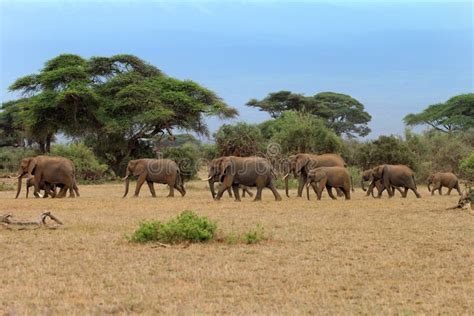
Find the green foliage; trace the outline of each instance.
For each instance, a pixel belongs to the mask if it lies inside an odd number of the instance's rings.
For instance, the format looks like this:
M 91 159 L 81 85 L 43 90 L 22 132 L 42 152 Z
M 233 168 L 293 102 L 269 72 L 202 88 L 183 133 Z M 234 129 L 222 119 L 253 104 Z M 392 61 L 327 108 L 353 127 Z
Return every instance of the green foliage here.
M 156 241 L 160 242 L 173 244 L 185 242 L 191 242 L 195 243 L 202 242 L 207 242 L 213 239 L 217 227 L 216 223 L 210 220 L 206 217 L 201 217 L 191 211 L 183 211 L 177 218 L 173 219 L 166 223 L 162 223 L 158 221 L 154 221 L 142 222 L 139 227 L 128 239 L 133 242 L 143 243 Z
M 254 229 L 252 229 L 245 233 L 243 237 L 243 241 L 247 244 L 255 244 L 261 242 L 261 241 L 266 239 L 264 230 L 262 226 L 261 225 L 257 225 Z
M 361 181 L 361 174 L 363 170 L 355 166 L 349 166 L 348 169 L 349 172 L 351 177 L 352 183 L 353 186 L 355 187 L 360 185 Z
M 233 125 L 226 124 L 221 126 L 215 135 L 216 144 L 220 155 L 225 156 L 233 155 L 238 156 L 247 156 L 260 155 L 264 150 L 264 145 L 263 147 L 264 140 L 259 128 L 255 125 L 241 122 Z
M 466 178 L 471 181 L 474 181 L 474 152 L 473 152 L 467 157 L 461 161 L 459 168 L 462 174 L 462 176 Z
M 285 184 L 284 180 L 280 177 L 276 177 L 278 178 L 274 180 L 274 184 L 277 189 L 285 189 Z M 292 177 L 288 179 L 288 185 L 289 189 L 294 189 L 298 188 L 298 180 Z
M 364 110 L 364 106 L 360 102 L 348 95 L 331 92 L 324 92 L 308 97 L 288 91 L 280 91 L 275 93 L 271 93 L 265 98 L 261 100 L 252 99 L 246 105 L 256 107 L 262 111 L 266 111 L 274 118 L 278 118 L 286 111 L 291 111 L 310 114 L 320 119 L 339 136 L 344 134 L 351 138 L 356 135 L 363 136 L 370 134 L 370 129 L 366 124 L 371 120 L 371 116 Z
M 75 166 L 76 170 L 76 175 L 77 179 L 82 180 L 96 180 L 100 179 L 107 168 L 107 166 L 100 163 L 90 148 L 81 143 L 76 144 L 64 145 L 56 145 L 52 147 L 51 151 L 51 155 L 56 156 L 60 156 L 68 158 L 72 160 Z
M 8 174 L 15 173 L 19 170 L 20 162 L 23 158 L 28 157 L 36 156 L 38 154 L 34 150 L 22 148 L 2 147 L 0 150 L 0 174 Z
M 219 150 L 216 144 L 202 144 L 200 147 L 200 157 L 209 161 L 219 157 Z
M 273 121 L 270 128 L 268 123 L 264 124 L 268 134 L 271 129 L 271 142 L 279 144 L 283 153 L 311 152 L 324 153 L 329 153 L 340 152 L 342 149 L 342 142 L 336 134 L 326 127 L 322 121 L 308 114 L 286 111 L 280 117 Z
M 409 114 L 403 119 L 408 126 L 428 125 L 437 130 L 444 132 L 449 132 L 459 130 L 466 130 L 470 128 L 474 128 L 474 93 L 473 93 L 454 96 L 444 103 L 440 103 L 431 105 L 421 112 L 417 114 Z
M 381 136 L 376 140 L 364 143 L 356 154 L 357 165 L 364 170 L 374 167 L 381 164 L 403 164 L 407 165 L 416 171 L 417 166 L 415 153 L 414 154 L 403 140 L 392 135 L 393 136 Z
M 209 134 L 204 120 L 205 116 L 233 117 L 238 114 L 236 110 L 228 106 L 213 92 L 189 80 L 179 80 L 166 76 L 157 68 L 132 55 L 117 55 L 109 57 L 94 57 L 86 59 L 76 55 L 64 54 L 47 61 L 43 69 L 38 73 L 20 78 L 10 86 L 10 91 L 20 93 L 23 98 L 1 105 L 6 112 L 0 116 L 0 125 L 6 125 L 9 129 L 2 137 L 2 141 L 13 143 L 13 139 L 24 137 L 31 142 L 36 142 L 42 152 L 48 152 L 55 135 L 60 132 L 80 139 L 90 146 L 98 157 L 109 164 L 116 173 L 122 171 L 125 162 L 147 148 L 146 142 L 157 138 L 162 140 L 166 134 L 171 135 L 173 129 L 180 128 L 202 134 Z
M 198 161 L 200 154 L 199 148 L 196 144 L 192 143 L 186 143 L 179 147 L 172 147 L 164 148 L 161 152 L 163 158 L 167 158 L 172 160 L 176 162 L 180 169 L 183 180 L 184 181 L 190 180 L 195 178 L 199 168 Z

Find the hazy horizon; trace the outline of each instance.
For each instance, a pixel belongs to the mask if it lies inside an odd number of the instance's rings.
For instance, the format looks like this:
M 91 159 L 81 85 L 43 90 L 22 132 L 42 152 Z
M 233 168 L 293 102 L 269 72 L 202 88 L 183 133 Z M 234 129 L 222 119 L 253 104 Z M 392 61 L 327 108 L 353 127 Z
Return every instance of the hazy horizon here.
M 402 134 L 404 129 L 402 119 L 406 114 L 420 111 L 430 104 L 442 102 L 455 95 L 473 91 L 473 23 L 471 2 L 428 1 L 374 2 L 347 2 L 303 1 L 294 3 L 282 1 L 183 1 L 179 2 L 155 1 L 128 2 L 124 1 L 99 2 L 95 1 L 45 1 L 38 3 L 31 1 L 0 1 L 1 22 L 0 85 L 2 102 L 15 98 L 6 89 L 18 77 L 38 72 L 46 60 L 63 53 L 77 54 L 87 58 L 94 56 L 108 56 L 122 53 L 135 55 L 163 70 L 167 75 L 181 79 L 191 79 L 213 90 L 229 104 L 240 111 L 238 119 L 224 122 L 242 121 L 257 123 L 269 118 L 267 114 L 244 105 L 251 98 L 261 99 L 271 92 L 286 90 L 309 95 L 325 91 L 331 91 L 348 94 L 362 102 L 372 117 L 370 139 L 383 134 Z M 222 122 L 214 118 L 208 121 L 211 132 L 215 131 Z

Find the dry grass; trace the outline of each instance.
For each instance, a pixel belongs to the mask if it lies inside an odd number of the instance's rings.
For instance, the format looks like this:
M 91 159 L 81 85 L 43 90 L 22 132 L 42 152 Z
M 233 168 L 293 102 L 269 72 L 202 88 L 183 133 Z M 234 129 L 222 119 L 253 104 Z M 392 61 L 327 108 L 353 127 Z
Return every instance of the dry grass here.
M 50 210 L 67 224 L 64 228 L 56 230 L 10 231 L 0 228 L 0 311 L 13 314 L 192 313 L 250 313 L 385 314 L 389 313 L 414 314 L 474 314 L 474 217 L 469 212 L 443 209 L 456 204 L 458 196 L 429 196 L 426 188 L 421 188 L 423 199 L 416 199 L 411 192 L 406 200 L 400 198 L 375 200 L 365 197 L 359 189 L 351 201 L 311 200 L 293 198 L 274 203 L 271 191 L 264 191 L 263 202 L 255 203 L 248 199 L 236 204 L 226 196 L 219 202 L 212 201 L 202 182 L 192 182 L 186 198 L 164 198 L 167 191 L 162 185 L 157 192 L 158 198 L 152 199 L 145 185 L 139 198 L 120 199 L 124 188 L 120 185 L 80 186 L 82 197 L 77 199 L 13 199 L 14 192 L 0 192 L 1 213 L 11 212 L 18 218 L 35 218 L 44 210 Z M 168 220 L 188 208 L 217 221 L 222 234 L 242 234 L 260 223 L 271 239 L 255 245 L 214 243 L 168 248 L 131 244 L 123 236 L 132 232 L 143 219 Z

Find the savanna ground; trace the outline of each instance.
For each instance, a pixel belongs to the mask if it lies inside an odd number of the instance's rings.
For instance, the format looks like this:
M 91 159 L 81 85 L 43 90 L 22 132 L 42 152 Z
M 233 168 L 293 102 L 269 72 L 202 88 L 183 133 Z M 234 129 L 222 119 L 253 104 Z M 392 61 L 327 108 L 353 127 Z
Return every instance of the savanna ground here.
M 444 210 L 456 204 L 458 195 L 429 197 L 426 187 L 420 187 L 423 199 L 416 199 L 411 192 L 407 199 L 397 198 L 376 200 L 365 196 L 358 188 L 350 201 L 331 201 L 326 194 L 322 201 L 298 199 L 295 190 L 291 191 L 291 199 L 284 197 L 282 202 L 275 202 L 269 189 L 264 191 L 262 203 L 254 203 L 248 197 L 238 204 L 225 195 L 221 202 L 213 202 L 204 182 L 194 181 L 187 185 L 187 197 L 166 198 L 167 188 L 155 185 L 159 198 L 152 199 L 145 184 L 140 198 L 121 199 L 123 185 L 115 184 L 80 186 L 82 196 L 77 199 L 25 199 L 23 191 L 20 200 L 13 199 L 14 191 L 0 192 L 0 213 L 13 213 L 17 219 L 35 219 L 43 210 L 49 210 L 65 222 L 65 227 L 55 230 L 10 231 L 0 227 L 0 310 L 6 314 L 20 314 L 187 313 L 258 313 L 291 314 L 295 313 L 340 314 L 421 314 L 474 314 L 474 216 L 466 210 Z M 130 244 L 124 236 L 133 232 L 144 219 L 168 220 L 184 210 L 193 210 L 216 221 L 220 235 L 242 234 L 260 224 L 269 239 L 253 245 L 218 242 L 164 248 L 151 244 Z

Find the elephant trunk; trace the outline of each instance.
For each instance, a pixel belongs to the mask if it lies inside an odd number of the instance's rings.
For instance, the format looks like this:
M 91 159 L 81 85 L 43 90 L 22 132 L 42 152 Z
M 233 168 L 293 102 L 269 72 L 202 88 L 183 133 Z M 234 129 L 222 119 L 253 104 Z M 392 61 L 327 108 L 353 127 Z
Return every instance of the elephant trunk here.
M 209 186 L 212 196 L 212 197 L 214 200 L 216 196 L 215 189 L 214 183 L 215 185 L 214 179 L 212 176 L 210 179 L 209 177 L 208 183 L 209 181 Z
M 19 177 L 18 175 L 18 182 L 17 191 L 15 199 L 17 199 L 20 193 L 22 184 L 22 178 L 24 174 L 23 172 L 22 175 L 21 173 Z
M 364 185 L 364 180 L 365 179 L 361 178 L 361 187 L 364 192 L 368 191 L 367 190 Z
M 126 175 L 122 180 L 125 180 L 125 192 L 123 196 L 124 199 L 127 195 L 129 190 L 130 174 L 128 169 L 127 168 Z
M 289 197 L 289 193 L 288 184 L 289 173 L 284 176 L 285 184 L 285 192 L 287 197 Z

